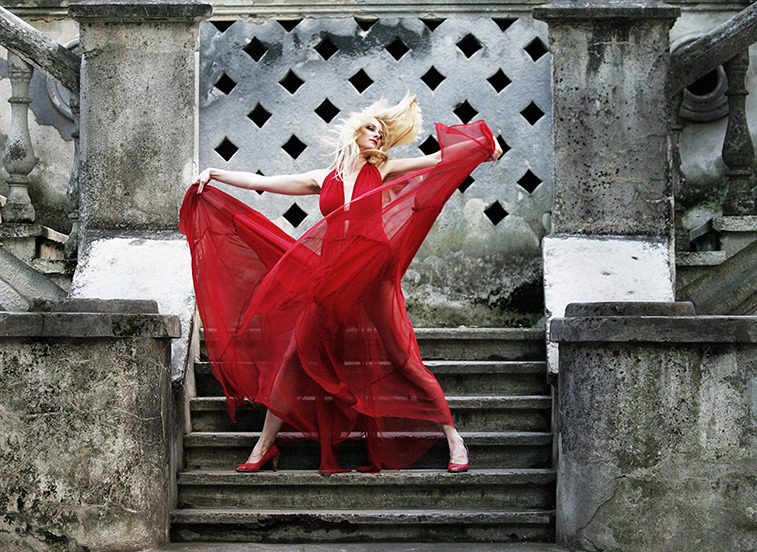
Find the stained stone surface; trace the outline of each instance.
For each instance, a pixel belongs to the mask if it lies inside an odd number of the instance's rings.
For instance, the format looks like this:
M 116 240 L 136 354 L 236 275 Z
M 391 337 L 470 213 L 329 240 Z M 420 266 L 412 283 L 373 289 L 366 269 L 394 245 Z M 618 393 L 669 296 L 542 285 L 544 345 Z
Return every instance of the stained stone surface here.
M 195 70 L 195 27 L 199 16 L 210 13 L 210 6 L 197 2 L 166 4 L 139 0 L 112 2 L 84 2 L 71 5 L 71 16 L 80 23 L 82 57 L 81 142 L 80 190 L 82 230 L 133 229 L 157 230 L 176 229 L 177 210 L 194 170 Z
M 757 317 L 658 316 L 623 316 L 602 316 L 596 308 L 573 311 L 582 316 L 553 320 L 552 338 L 560 344 L 559 399 L 559 448 L 557 529 L 558 542 L 582 550 L 603 550 L 617 547 L 627 552 L 703 550 L 753 551 L 757 545 L 757 486 L 754 479 L 757 460 Z
M 0 463 L 0 549 L 6 551 L 65 552 L 85 550 L 133 550 L 162 544 L 167 538 L 167 514 L 169 490 L 167 423 L 170 418 L 170 336 L 178 334 L 178 320 L 154 314 L 88 314 L 83 312 L 7 314 L 0 321 Z M 25 333 L 18 330 L 27 326 L 21 317 L 43 320 Z M 66 337 L 65 328 L 70 328 L 69 335 L 88 333 L 90 337 Z
M 569 234 L 636 236 L 668 236 L 672 220 L 672 196 L 667 155 L 670 130 L 667 88 L 669 57 L 669 29 L 679 13 L 678 9 L 653 2 L 558 2 L 534 9 L 535 17 L 549 21 L 550 46 L 554 60 L 553 83 L 554 94 L 555 200 L 553 211 L 553 232 Z

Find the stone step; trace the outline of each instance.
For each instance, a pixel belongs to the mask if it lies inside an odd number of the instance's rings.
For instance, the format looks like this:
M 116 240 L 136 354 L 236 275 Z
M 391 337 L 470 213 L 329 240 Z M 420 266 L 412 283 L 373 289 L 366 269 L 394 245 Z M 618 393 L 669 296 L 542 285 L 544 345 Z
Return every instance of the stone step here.
M 550 466 L 552 437 L 551 433 L 539 432 L 463 433 L 463 437 L 469 449 L 472 463 L 476 468 L 545 468 Z M 228 469 L 246 461 L 252 447 L 259 437 L 260 433 L 207 433 L 195 432 L 184 436 L 185 466 L 189 469 Z M 295 433 L 279 433 L 277 441 L 281 454 L 279 468 L 285 470 L 318 470 L 320 457 L 318 443 L 311 441 L 294 442 Z M 344 442 L 340 447 L 339 458 L 340 466 L 355 467 L 369 464 L 363 441 L 358 440 Z M 417 468 L 443 468 L 449 460 L 449 452 L 446 440 L 441 439 L 412 467 Z
M 475 432 L 500 431 L 531 431 L 550 432 L 551 396 L 448 396 L 447 400 L 457 427 L 462 431 Z M 193 432 L 237 432 L 245 430 L 257 430 L 262 428 L 266 408 L 258 404 L 244 405 L 237 409 L 236 415 L 237 423 L 232 423 L 228 415 L 224 397 L 196 397 L 189 400 Z
M 473 469 L 464 473 L 449 473 L 445 470 L 384 470 L 378 474 L 353 472 L 326 477 L 313 470 L 262 471 L 254 474 L 239 473 L 229 470 L 186 470 L 178 474 L 178 507 L 183 508 L 231 508 L 308 510 L 315 506 L 325 509 L 342 508 L 347 504 L 352 509 L 454 509 L 473 505 L 479 510 L 528 509 L 550 509 L 554 507 L 554 471 L 547 469 L 520 470 L 510 469 Z
M 546 376 L 546 361 L 465 361 L 431 360 L 425 362 L 426 367 L 433 372 L 447 395 L 548 395 L 550 391 Z M 208 362 L 198 362 L 194 364 L 197 396 L 223 396 L 222 385 L 213 376 Z
M 365 550 L 374 542 L 404 542 L 459 543 L 458 547 L 441 545 L 438 549 L 448 551 L 466 549 L 468 543 L 508 542 L 517 541 L 550 542 L 554 540 L 554 511 L 548 510 L 479 511 L 466 506 L 460 509 L 386 510 L 338 510 L 318 509 L 303 511 L 260 509 L 182 509 L 171 512 L 171 541 L 175 543 L 188 542 L 218 543 L 222 542 L 297 543 L 297 550 L 311 542 L 328 543 L 355 542 L 362 543 L 352 550 Z M 399 550 L 394 545 L 389 544 L 380 550 Z
M 429 360 L 453 359 L 458 360 L 542 360 L 546 359 L 545 330 L 539 328 L 418 328 L 414 330 L 422 357 Z M 201 347 L 201 360 L 207 360 L 207 351 L 203 341 Z

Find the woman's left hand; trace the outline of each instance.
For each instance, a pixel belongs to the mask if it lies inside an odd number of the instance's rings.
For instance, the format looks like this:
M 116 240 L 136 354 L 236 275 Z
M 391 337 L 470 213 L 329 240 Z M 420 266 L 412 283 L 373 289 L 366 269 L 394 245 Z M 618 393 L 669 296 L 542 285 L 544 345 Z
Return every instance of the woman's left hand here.
M 209 168 L 201 172 L 192 183 L 198 185 L 198 189 L 197 192 L 198 194 L 202 193 L 204 186 L 212 179 L 211 174 L 211 169 Z
M 491 156 L 487 159 L 486 160 L 486 161 L 490 161 L 492 164 L 497 160 L 503 155 L 503 151 L 499 144 L 497 140 L 495 138 L 495 149 Z

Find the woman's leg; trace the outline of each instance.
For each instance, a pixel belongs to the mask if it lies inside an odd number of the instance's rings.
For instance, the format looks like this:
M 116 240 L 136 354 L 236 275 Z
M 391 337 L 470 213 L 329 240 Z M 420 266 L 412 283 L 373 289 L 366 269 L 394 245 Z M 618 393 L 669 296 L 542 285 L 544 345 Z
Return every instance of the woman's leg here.
M 260 461 L 265 453 L 274 443 L 277 434 L 284 422 L 271 412 L 267 411 L 262 432 L 249 457 L 246 463 L 255 463 Z
M 249 456 L 247 463 L 255 463 L 261 460 L 266 451 L 274 444 L 277 435 L 284 422 L 269 410 L 267 410 L 261 434 Z M 296 342 L 294 334 L 287 348 L 282 366 L 277 375 L 272 386 L 272 399 L 276 394 L 276 389 L 281 385 L 286 378 L 285 374 L 289 372 L 288 368 L 290 363 L 295 362 L 299 362 L 296 354 Z
M 450 452 L 450 463 L 461 464 L 466 464 L 469 462 L 468 453 L 463 440 L 456 428 L 451 425 L 442 425 L 442 428 L 447 439 Z
M 366 312 L 380 335 L 385 349 L 391 360 L 394 364 L 403 365 L 406 370 L 411 373 L 416 370 L 420 372 L 425 372 L 421 363 L 417 362 L 413 355 L 409 355 L 406 344 L 408 336 L 397 335 L 402 329 L 398 314 L 393 282 L 387 280 L 379 283 L 376 294 L 372 296 L 370 301 L 365 302 Z M 448 442 L 451 463 L 462 464 L 468 463 L 468 454 L 463 440 L 454 425 L 440 425 Z M 425 378 L 412 378 L 423 386 Z M 433 381 L 434 385 L 438 387 L 438 383 Z

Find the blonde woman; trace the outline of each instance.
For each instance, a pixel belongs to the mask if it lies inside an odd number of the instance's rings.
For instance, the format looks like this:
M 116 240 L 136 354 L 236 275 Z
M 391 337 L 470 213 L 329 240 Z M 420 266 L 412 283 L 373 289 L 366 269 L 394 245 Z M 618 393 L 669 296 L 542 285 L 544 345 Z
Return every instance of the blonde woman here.
M 335 157 L 331 167 L 293 175 L 269 176 L 210 168 L 198 175 L 182 206 L 180 226 L 191 246 L 196 293 L 213 373 L 223 384 L 231 417 L 242 402 L 262 403 L 267 409 L 263 430 L 249 457 L 237 470 L 254 473 L 269 463 L 276 469 L 280 453 L 274 441 L 283 425 L 289 435 L 320 441 L 322 474 L 350 471 L 337 465 L 338 445 L 348 439 L 365 438 L 369 461 L 360 471 L 409 468 L 443 433 L 450 449 L 449 472 L 467 471 L 470 458 L 437 380 L 423 365 L 406 309 L 399 281 L 447 199 L 480 162 L 497 159 L 502 153 L 484 121 L 450 127 L 436 124 L 441 152 L 416 158 L 392 159 L 387 153 L 392 147 L 413 142 L 421 130 L 422 120 L 416 97 L 409 95 L 392 107 L 382 100 L 340 122 L 335 138 Z M 207 184 L 212 180 L 242 188 L 291 195 L 320 194 L 320 208 L 325 218 L 296 241 L 259 213 Z

